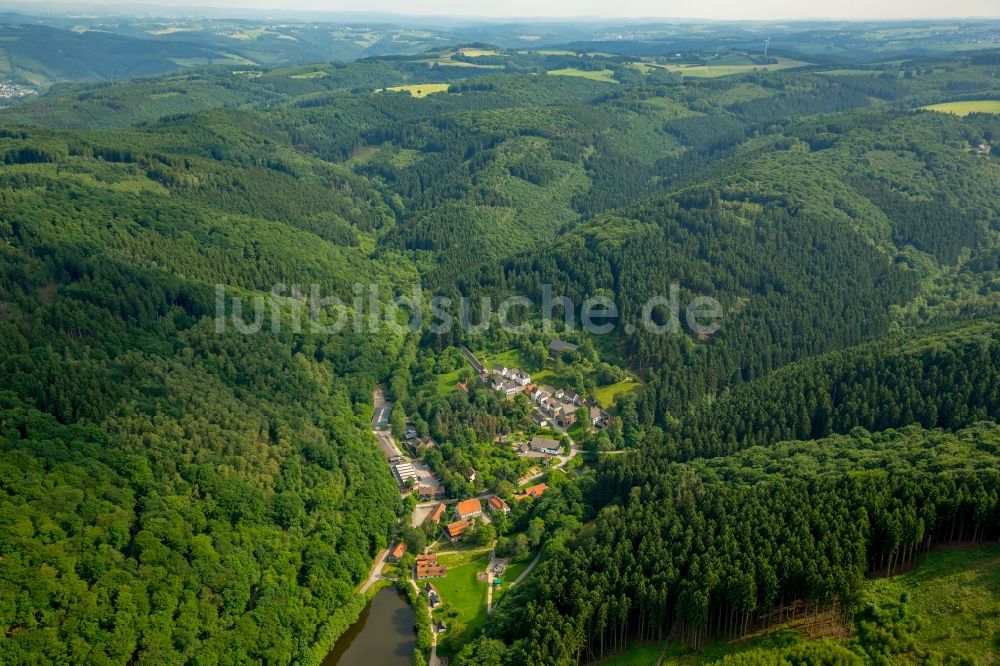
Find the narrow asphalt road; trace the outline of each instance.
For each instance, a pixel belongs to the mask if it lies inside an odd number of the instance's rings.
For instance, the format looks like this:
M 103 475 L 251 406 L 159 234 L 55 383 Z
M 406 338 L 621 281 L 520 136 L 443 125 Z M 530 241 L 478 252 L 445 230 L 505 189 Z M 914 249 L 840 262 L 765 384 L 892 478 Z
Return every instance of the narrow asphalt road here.
M 539 561 L 541 556 L 540 550 L 539 552 L 524 571 L 510 584 L 511 588 L 515 586 L 528 576 L 533 569 L 535 568 Z
M 389 552 L 388 548 L 379 551 L 376 555 L 375 560 L 369 574 L 368 578 L 359 589 L 360 594 L 366 593 L 380 576 L 385 564 L 385 559 Z

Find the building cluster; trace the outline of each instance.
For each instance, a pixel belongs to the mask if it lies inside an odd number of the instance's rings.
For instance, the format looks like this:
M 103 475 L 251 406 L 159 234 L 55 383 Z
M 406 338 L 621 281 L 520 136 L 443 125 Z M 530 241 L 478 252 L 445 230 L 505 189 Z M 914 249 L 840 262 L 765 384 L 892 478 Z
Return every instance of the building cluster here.
M 510 511 L 509 505 L 500 497 L 494 495 L 487 498 L 486 507 L 484 508 L 482 501 L 477 498 L 462 500 L 455 505 L 453 516 L 454 520 L 443 527 L 442 532 L 442 539 L 453 543 L 461 539 L 472 525 L 473 520 L 484 515 L 484 511 L 494 516 L 500 514 L 508 515 Z M 441 502 L 425 520 L 431 521 L 440 520 L 445 512 L 445 505 Z
M 560 388 L 556 389 L 546 386 L 538 387 L 532 386 L 528 392 L 529 397 L 534 401 L 541 413 L 561 427 L 568 427 L 577 421 L 577 409 L 587 403 L 586 399 L 574 392 Z
M 492 371 L 493 377 L 492 384 L 493 390 L 503 393 L 508 397 L 512 397 L 518 393 L 523 392 L 527 386 L 531 385 L 531 375 L 516 368 L 509 368 L 505 366 L 495 365 Z
M 498 365 L 492 369 L 492 388 L 508 397 L 523 393 L 533 400 L 540 413 L 563 428 L 577 422 L 576 409 L 588 403 L 585 398 L 573 392 L 545 386 L 534 386 L 530 374 L 519 369 Z
M 413 456 L 420 456 L 423 452 L 437 448 L 437 443 L 428 435 L 419 436 L 412 424 L 408 424 L 407 429 L 404 435 L 404 443 L 406 447 Z
M 531 399 L 537 409 L 536 422 L 544 426 L 549 421 L 563 428 L 573 425 L 578 419 L 578 408 L 588 406 L 590 425 L 598 428 L 607 428 L 610 424 L 612 416 L 595 402 L 571 390 L 536 385 L 532 383 L 531 375 L 519 369 L 496 364 L 492 370 L 492 388 L 508 397 L 523 393 Z M 556 340 L 549 344 L 561 350 L 576 349 L 575 345 Z M 489 381 L 488 377 L 484 376 L 484 380 Z
M 403 455 L 389 431 L 381 430 L 376 430 L 375 434 L 381 450 L 387 461 L 394 477 L 403 492 L 408 492 L 411 488 L 416 487 L 422 500 L 440 499 L 444 497 L 445 490 L 439 478 L 419 461 L 415 463 Z M 430 437 L 416 437 L 414 432 L 414 437 L 407 443 L 407 447 L 417 447 L 432 448 L 437 446 Z
M 415 576 L 418 580 L 443 577 L 447 570 L 445 565 L 437 563 L 437 554 L 418 554 L 415 559 Z
M 0 100 L 7 99 L 15 99 L 27 96 L 28 95 L 36 94 L 35 90 L 29 87 L 11 82 L 7 81 L 0 81 Z

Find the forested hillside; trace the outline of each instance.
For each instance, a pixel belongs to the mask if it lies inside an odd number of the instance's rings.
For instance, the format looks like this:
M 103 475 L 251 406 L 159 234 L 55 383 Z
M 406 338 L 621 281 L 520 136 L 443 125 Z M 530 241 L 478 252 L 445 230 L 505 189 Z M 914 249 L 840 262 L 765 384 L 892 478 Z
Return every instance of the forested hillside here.
M 380 279 L 362 256 L 348 256 L 361 234 L 339 214 L 367 226 L 363 190 L 354 197 L 328 188 L 339 177 L 325 168 L 316 173 L 313 208 L 299 206 L 306 182 L 264 165 L 262 138 L 241 132 L 231 116 L 217 126 L 226 138 L 212 132 L 206 118 L 182 148 L 180 126 L 129 136 L 62 134 L 35 130 L 5 132 L 0 259 L 2 266 L 2 477 L 0 499 L 4 639 L 0 651 L 4 663 L 136 662 L 314 662 L 356 616 L 361 604 L 354 590 L 394 521 L 400 495 L 365 429 L 372 385 L 388 371 L 395 351 L 392 339 L 366 340 L 284 331 L 253 336 L 215 330 L 215 282 L 244 293 L 269 290 L 271 284 L 316 281 L 326 290 L 348 291 L 350 281 Z M 236 195 L 256 189 L 267 195 L 256 200 Z
M 622 503 L 605 507 L 579 536 L 555 549 L 540 574 L 547 584 L 519 591 L 489 633 L 503 640 L 517 637 L 502 663 L 577 663 L 622 647 L 626 636 L 657 637 L 674 630 L 696 647 L 711 634 L 738 637 L 770 610 L 800 599 L 824 606 L 856 603 L 862 579 L 869 571 L 898 569 L 934 544 L 996 539 L 998 514 L 997 425 L 984 423 L 953 434 L 912 428 L 873 435 L 860 429 L 851 435 L 749 450 L 736 456 L 680 464 L 664 463 L 653 454 L 611 465 L 598 476 L 627 477 L 630 490 Z
M 476 385 L 461 345 L 497 362 L 529 366 L 539 380 L 603 398 L 608 429 L 581 424 L 563 433 L 568 452 L 594 451 L 587 464 L 542 472 L 552 492 L 516 511 L 511 529 L 531 532 L 530 547 L 541 552 L 533 577 L 497 598 L 490 621 L 450 643 L 456 664 L 589 664 L 638 641 L 672 641 L 683 649 L 741 637 L 795 603 L 832 614 L 847 635 L 863 619 L 862 584 L 867 575 L 896 573 L 936 546 L 996 540 L 1000 536 L 1000 113 L 943 114 L 921 108 L 943 102 L 1000 100 L 995 51 L 868 54 L 862 69 L 830 54 L 787 52 L 780 61 L 716 44 L 673 61 L 675 50 L 657 38 L 607 50 L 466 49 L 445 45 L 411 56 L 285 68 L 229 68 L 57 90 L 0 111 L 0 663 L 319 663 L 364 605 L 356 589 L 416 501 L 404 501 L 370 430 L 373 389 L 383 387 L 395 404 L 395 434 L 439 440 L 423 460 L 440 474 L 452 500 L 488 491 L 510 498 L 531 466 L 502 439 L 512 433 L 540 432 L 531 402 Z M 330 333 L 292 325 L 303 299 L 292 286 L 351 301 L 372 286 L 384 301 L 421 284 L 425 297 L 540 298 L 544 284 L 578 304 L 595 295 L 614 299 L 621 324 L 610 335 L 595 335 L 560 324 L 524 335 L 382 328 Z M 703 295 L 718 299 L 725 311 L 716 332 L 698 334 L 685 327 L 656 335 L 641 324 L 649 299 L 676 291 L 684 303 Z M 257 335 L 218 325 L 217 284 L 227 296 L 268 305 Z M 829 663 L 817 654 L 852 654 L 842 663 L 893 663 L 859 643 L 803 648 L 795 663 Z M 527 535 L 492 533 L 505 548 Z

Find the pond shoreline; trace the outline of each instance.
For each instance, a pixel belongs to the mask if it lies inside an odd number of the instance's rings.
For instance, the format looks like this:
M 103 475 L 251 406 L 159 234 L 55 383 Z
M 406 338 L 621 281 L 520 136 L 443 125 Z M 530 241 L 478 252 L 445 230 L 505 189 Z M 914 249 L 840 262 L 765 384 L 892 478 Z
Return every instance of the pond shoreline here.
M 392 586 L 385 586 L 378 590 L 367 603 L 356 621 L 338 639 L 322 662 L 322 666 L 370 666 L 374 664 L 389 666 L 411 666 L 416 648 L 415 611 L 405 593 Z

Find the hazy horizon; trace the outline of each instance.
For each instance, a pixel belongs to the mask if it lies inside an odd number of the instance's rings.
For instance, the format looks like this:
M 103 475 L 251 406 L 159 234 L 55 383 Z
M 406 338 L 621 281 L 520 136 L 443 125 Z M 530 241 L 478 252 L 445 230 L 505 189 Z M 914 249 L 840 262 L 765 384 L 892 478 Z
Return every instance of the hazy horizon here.
M 0 3 L 4 6 L 14 5 L 29 8 L 67 11 L 79 7 L 155 8 L 198 11 L 223 10 L 231 11 L 320 12 L 324 13 L 383 14 L 418 17 L 442 17 L 520 20 L 657 19 L 710 20 L 718 21 L 875 20 L 988 18 L 1000 16 L 1000 4 L 995 0 L 956 0 L 944 6 L 937 0 L 882 0 L 878 2 L 847 0 L 833 4 L 809 5 L 793 0 L 769 0 L 753 3 L 719 0 L 712 1 L 682 0 L 671 3 L 668 10 L 663 9 L 664 3 L 653 0 L 623 0 L 614 4 L 592 0 L 555 0 L 542 4 L 524 0 L 511 0 L 502 4 L 460 2 L 456 0 L 421 0 L 404 4 L 396 0 L 349 0 L 333 3 L 322 0 L 211 0 L 203 6 L 194 6 L 190 0 L 89 0 L 85 2 L 66 2 L 55 1 Z

